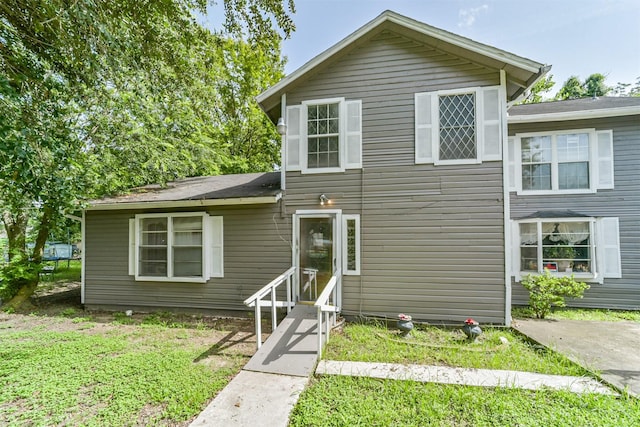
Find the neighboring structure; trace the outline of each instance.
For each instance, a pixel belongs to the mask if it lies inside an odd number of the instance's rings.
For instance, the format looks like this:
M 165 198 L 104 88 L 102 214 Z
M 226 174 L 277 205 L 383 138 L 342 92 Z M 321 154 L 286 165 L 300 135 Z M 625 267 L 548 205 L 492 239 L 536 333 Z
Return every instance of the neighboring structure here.
M 296 301 L 314 300 L 332 275 L 342 272 L 340 296 L 343 315 L 396 317 L 399 312 L 410 313 L 416 320 L 461 322 L 469 316 L 485 323 L 509 324 L 512 284 L 513 262 L 529 257 L 531 238 L 521 245 L 510 228 L 527 231 L 528 224 L 540 224 L 544 234 L 549 226 L 537 219 L 512 221 L 539 211 L 571 209 L 588 219 L 557 221 L 565 234 L 585 233 L 580 224 L 598 227 L 597 216 L 618 217 L 623 230 L 622 214 L 557 204 L 552 207 L 538 202 L 553 198 L 508 193 L 517 173 L 524 169 L 540 174 L 537 162 L 508 161 L 507 108 L 548 71 L 549 67 L 435 28 L 388 11 L 315 58 L 257 98 L 273 122 L 284 128 L 281 172 L 197 178 L 172 183 L 167 190 L 147 186 L 145 192 L 96 202 L 84 212 L 85 264 L 83 282 L 83 303 L 92 308 L 170 308 L 208 310 L 246 310 L 242 301 L 291 266 L 296 266 Z M 530 132 L 555 130 L 559 127 L 515 122 L 529 110 L 512 107 L 514 143 L 521 147 Z M 577 129 L 594 129 L 590 137 L 602 136 L 604 130 L 613 130 L 614 147 L 625 144 L 615 125 L 588 125 L 578 121 Z M 589 175 L 589 185 L 606 186 L 604 159 L 598 169 L 602 182 Z M 573 245 L 597 250 L 590 237 Z M 593 270 L 594 257 L 581 256 L 581 263 Z M 615 191 L 622 191 L 624 178 L 619 178 L 616 164 Z M 524 246 L 522 257 L 510 249 Z M 613 229 L 612 221 L 604 220 L 604 229 Z M 623 275 L 637 273 L 623 265 Z M 516 284 L 517 302 L 521 300 L 520 284 Z M 540 186 L 535 178 L 524 185 Z M 537 263 L 552 262 L 543 257 Z
M 602 97 L 514 106 L 509 110 L 510 194 L 510 211 L 513 222 L 512 263 L 515 282 L 530 273 L 541 272 L 545 267 L 557 274 L 572 274 L 592 285 L 583 299 L 569 301 L 574 306 L 639 309 L 640 305 L 640 98 Z M 526 305 L 528 296 L 524 288 L 515 284 L 513 302 Z

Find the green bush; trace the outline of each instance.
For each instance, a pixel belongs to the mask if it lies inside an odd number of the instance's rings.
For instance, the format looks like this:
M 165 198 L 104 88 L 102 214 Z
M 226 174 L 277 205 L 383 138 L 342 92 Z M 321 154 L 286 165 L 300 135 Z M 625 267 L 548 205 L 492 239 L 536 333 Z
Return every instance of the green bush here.
M 554 276 L 546 268 L 544 274 L 538 275 L 528 275 L 522 282 L 523 286 L 529 291 L 529 304 L 537 318 L 541 319 L 551 312 L 551 306 L 566 307 L 565 297 L 582 298 L 584 292 L 590 287 L 586 283 L 576 281 L 573 275 L 569 276 Z
M 22 255 L 15 255 L 9 263 L 3 266 L 0 270 L 0 299 L 4 301 L 10 300 L 20 289 L 24 285 L 36 279 L 39 271 L 40 266 L 32 263 Z

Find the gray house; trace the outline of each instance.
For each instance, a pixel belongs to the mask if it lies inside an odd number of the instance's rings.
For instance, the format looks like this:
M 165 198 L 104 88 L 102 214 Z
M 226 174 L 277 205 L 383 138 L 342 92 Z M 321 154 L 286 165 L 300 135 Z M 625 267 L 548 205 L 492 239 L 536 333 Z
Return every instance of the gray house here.
M 506 252 L 512 256 L 512 272 L 514 279 L 513 304 L 526 304 L 528 297 L 523 287 L 517 284 L 522 277 L 546 268 L 559 275 L 572 274 L 592 285 L 583 299 L 571 301 L 572 306 L 639 309 L 640 302 L 640 98 L 603 97 L 599 98 L 514 106 L 509 111 L 509 164 L 510 218 L 512 222 L 512 242 Z
M 259 104 L 282 132 L 282 165 L 281 172 L 188 179 L 171 183 L 168 189 L 148 187 L 130 195 L 95 202 L 84 213 L 84 250 L 83 303 L 90 308 L 172 308 L 184 310 L 245 310 L 244 300 L 284 271 L 294 266 L 294 299 L 301 303 L 314 301 L 332 276 L 338 276 L 338 301 L 344 315 L 395 317 L 400 311 L 426 321 L 459 321 L 471 316 L 482 322 L 509 324 L 512 290 L 517 303 L 523 296 L 518 280 L 529 265 L 531 239 L 520 245 L 520 233 L 528 234 L 533 224 L 545 233 L 549 225 L 537 218 L 559 210 L 571 210 L 571 220 L 556 221 L 561 235 L 585 233 L 578 223 L 613 231 L 612 218 L 619 218 L 620 231 L 634 226 L 620 214 L 572 204 L 562 206 L 563 194 L 553 206 L 539 203 L 551 198 L 522 191 L 514 179 L 525 171 L 540 172 L 514 157 L 535 133 L 558 129 L 556 121 L 548 127 L 540 122 L 515 122 L 529 114 L 513 106 L 507 130 L 507 111 L 550 67 L 389 12 L 384 13 L 315 58 L 258 97 Z M 572 244 L 581 254 L 571 258 L 571 268 L 577 271 L 581 262 L 606 287 L 614 279 L 595 256 L 583 256 L 586 246 L 591 253 L 601 249 L 590 236 Z M 579 120 L 573 129 L 593 129 L 589 137 L 605 139 L 604 130 L 624 149 L 629 134 L 610 125 L 587 125 Z M 625 189 L 616 164 L 614 198 Z M 544 255 L 535 266 L 561 261 Z M 621 275 L 639 276 L 624 262 Z M 591 174 L 588 179 L 595 186 L 606 185 Z M 593 198 L 613 189 L 595 188 Z M 621 130 L 630 123 L 631 115 L 620 122 Z M 597 171 L 605 176 L 605 160 Z M 596 293 L 584 301 L 600 301 Z M 602 256 L 612 257 L 612 246 Z M 595 142 L 588 143 L 593 157 Z

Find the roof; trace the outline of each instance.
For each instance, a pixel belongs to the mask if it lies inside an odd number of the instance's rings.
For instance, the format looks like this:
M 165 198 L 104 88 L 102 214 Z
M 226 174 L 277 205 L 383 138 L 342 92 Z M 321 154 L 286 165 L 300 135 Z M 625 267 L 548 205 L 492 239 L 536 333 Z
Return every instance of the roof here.
M 131 193 L 114 197 L 91 201 L 88 210 L 101 210 L 132 209 L 162 207 L 201 206 L 268 203 L 275 203 L 280 197 L 280 172 L 237 174 L 188 178 L 167 183 L 165 187 L 156 184 L 135 188 Z
M 274 110 L 280 105 L 280 97 L 304 78 L 308 77 L 316 72 L 318 68 L 329 63 L 346 54 L 352 49 L 364 43 L 373 36 L 385 30 L 389 30 L 421 43 L 434 46 L 441 50 L 465 57 L 478 63 L 501 70 L 505 70 L 507 78 L 507 96 L 510 101 L 517 99 L 531 86 L 549 71 L 550 67 L 531 60 L 423 23 L 391 11 L 387 10 L 333 46 L 318 55 L 257 97 L 258 101 L 263 109 L 274 119 L 279 112 Z
M 518 218 L 519 220 L 525 219 L 535 219 L 539 218 L 544 219 L 569 218 L 576 218 L 589 217 L 591 216 L 579 213 L 569 210 L 561 210 L 559 211 L 536 211 L 536 212 L 526 216 Z
M 508 111 L 509 116 L 508 123 L 518 123 L 586 119 L 591 118 L 608 117 L 640 114 L 640 97 L 597 97 L 595 98 L 585 98 L 570 100 L 546 102 L 531 104 L 524 104 L 512 106 Z

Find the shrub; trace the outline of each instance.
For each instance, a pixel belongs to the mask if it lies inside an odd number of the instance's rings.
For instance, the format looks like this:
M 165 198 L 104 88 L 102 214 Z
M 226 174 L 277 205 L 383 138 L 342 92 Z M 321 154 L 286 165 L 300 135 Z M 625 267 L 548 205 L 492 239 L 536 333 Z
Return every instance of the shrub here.
M 37 279 L 38 272 L 40 267 L 29 262 L 24 256 L 17 255 L 12 258 L 12 260 L 0 269 L 0 295 L 0 299 L 7 301 L 11 299 L 20 289 L 25 284 Z
M 565 297 L 582 298 L 584 291 L 590 288 L 586 283 L 576 281 L 573 275 L 569 276 L 554 276 L 546 268 L 544 274 L 538 275 L 528 275 L 522 282 L 523 286 L 529 291 L 529 304 L 537 318 L 541 319 L 551 312 L 552 306 L 565 307 Z

